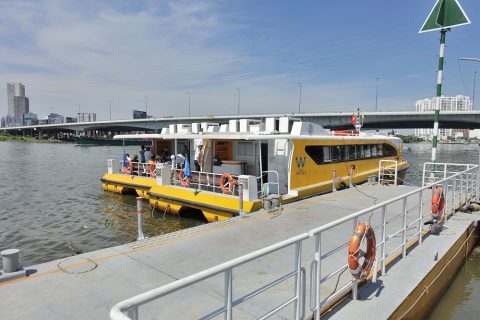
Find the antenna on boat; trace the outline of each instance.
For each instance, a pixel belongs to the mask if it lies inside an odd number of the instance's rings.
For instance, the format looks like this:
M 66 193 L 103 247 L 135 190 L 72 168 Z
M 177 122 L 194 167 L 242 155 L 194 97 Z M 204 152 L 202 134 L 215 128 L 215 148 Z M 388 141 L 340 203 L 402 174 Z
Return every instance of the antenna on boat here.
M 360 110 L 361 109 L 357 108 L 357 112 L 353 112 L 352 115 L 352 123 L 354 126 L 358 134 L 360 131 L 363 125 L 364 121 L 364 114 L 360 112 Z

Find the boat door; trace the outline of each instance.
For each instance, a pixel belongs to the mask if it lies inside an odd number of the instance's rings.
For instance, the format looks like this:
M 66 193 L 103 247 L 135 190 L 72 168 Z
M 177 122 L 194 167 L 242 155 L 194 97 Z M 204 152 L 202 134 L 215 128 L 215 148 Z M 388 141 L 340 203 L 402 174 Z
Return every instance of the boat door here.
M 264 171 L 268 171 L 268 142 L 261 142 L 261 160 L 262 166 L 261 171 L 264 172 Z M 268 174 L 267 174 L 263 176 L 263 183 L 269 182 L 268 181 Z

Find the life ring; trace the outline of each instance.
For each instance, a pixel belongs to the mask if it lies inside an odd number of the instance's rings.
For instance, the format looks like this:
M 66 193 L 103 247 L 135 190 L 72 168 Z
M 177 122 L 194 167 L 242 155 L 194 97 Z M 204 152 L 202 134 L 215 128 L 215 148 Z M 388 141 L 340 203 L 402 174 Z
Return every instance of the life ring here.
M 442 219 L 444 211 L 445 201 L 444 197 L 443 190 L 440 186 L 436 186 L 433 193 L 432 198 L 432 214 L 434 218 L 438 221 Z
M 226 194 L 231 195 L 233 192 L 234 184 L 234 180 L 232 176 L 228 173 L 223 173 L 220 180 L 220 188 L 224 194 Z
M 361 223 L 357 225 L 354 233 L 351 238 L 349 243 L 348 266 L 353 276 L 357 279 L 361 280 L 367 278 L 370 273 L 372 267 L 375 260 L 376 254 L 376 241 L 374 231 L 372 227 L 367 223 Z M 366 237 L 367 243 L 367 249 L 364 253 L 360 248 L 362 242 Z M 359 258 L 364 257 L 364 261 L 362 265 L 360 265 Z
M 152 177 L 156 177 L 156 173 L 155 168 L 156 170 L 156 166 L 155 161 L 154 163 L 153 161 L 149 163 L 148 172 L 149 170 L 149 175 Z
M 181 169 L 178 176 L 179 180 L 181 185 L 185 187 L 188 187 L 191 182 L 191 177 L 187 177 L 187 179 L 185 179 L 184 171 L 185 170 Z

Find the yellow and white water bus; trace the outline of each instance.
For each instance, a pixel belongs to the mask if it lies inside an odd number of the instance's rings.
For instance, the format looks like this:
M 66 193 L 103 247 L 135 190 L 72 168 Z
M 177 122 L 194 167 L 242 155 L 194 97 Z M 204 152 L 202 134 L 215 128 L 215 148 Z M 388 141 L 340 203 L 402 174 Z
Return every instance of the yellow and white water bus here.
M 125 172 L 121 163 L 113 160 L 108 160 L 108 172 L 101 179 L 103 189 L 119 193 L 134 192 L 150 201 L 150 205 L 163 211 L 184 216 L 196 216 L 210 221 L 223 220 L 239 214 L 241 204 L 245 213 L 257 211 L 267 204 L 285 203 L 324 193 L 350 185 L 362 183 L 372 176 L 378 176 L 380 160 L 386 160 L 397 169 L 397 178 L 400 182 L 404 177 L 409 165 L 402 155 L 402 144 L 399 138 L 381 135 L 369 135 L 355 131 L 338 133 L 328 131 L 317 124 L 299 121 L 286 117 L 276 118 L 267 118 L 263 121 L 242 119 L 230 120 L 229 124 L 201 123 L 171 125 L 158 134 L 117 135 L 114 139 L 140 139 L 152 141 L 153 153 L 160 154 L 167 150 L 175 155 L 185 153 L 191 174 L 187 176 L 177 160 L 181 156 L 169 158 L 168 162 L 155 164 L 129 163 L 131 170 Z M 196 171 L 194 165 L 195 151 L 200 144 L 203 148 L 199 159 L 200 170 Z

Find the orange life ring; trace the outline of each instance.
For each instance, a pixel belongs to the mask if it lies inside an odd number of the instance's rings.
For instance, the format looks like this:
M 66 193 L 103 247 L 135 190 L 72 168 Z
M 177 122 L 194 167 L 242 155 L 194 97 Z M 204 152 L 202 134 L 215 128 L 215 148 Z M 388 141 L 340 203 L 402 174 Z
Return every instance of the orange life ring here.
M 231 195 L 233 192 L 234 184 L 234 180 L 232 176 L 228 173 L 223 173 L 220 180 L 220 188 L 224 194 L 226 194 Z
M 361 280 L 367 278 L 370 273 L 372 267 L 375 260 L 376 254 L 376 241 L 374 231 L 372 227 L 367 223 L 360 223 L 356 228 L 353 234 L 349 243 L 348 266 L 353 276 L 357 279 Z M 367 243 L 367 249 L 365 253 L 361 251 L 360 247 L 362 243 L 366 237 Z M 359 258 L 364 257 L 364 261 L 362 265 L 360 265 Z
M 181 169 L 178 176 L 179 180 L 180 180 L 180 184 L 185 187 L 188 187 L 191 182 L 191 177 L 189 177 L 186 179 L 185 180 L 184 169 Z
M 153 161 L 149 163 L 148 172 L 149 170 L 149 175 L 152 177 L 156 177 L 156 171 L 155 173 L 156 166 L 155 161 L 154 163 Z
M 445 201 L 444 197 L 443 190 L 440 186 L 436 186 L 433 193 L 432 198 L 432 213 L 434 218 L 438 221 L 442 219 L 444 211 Z

